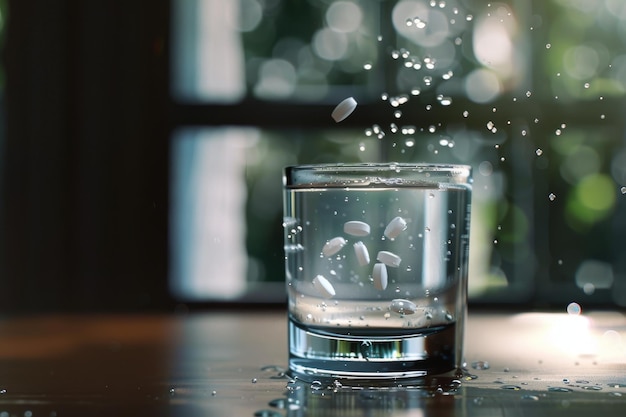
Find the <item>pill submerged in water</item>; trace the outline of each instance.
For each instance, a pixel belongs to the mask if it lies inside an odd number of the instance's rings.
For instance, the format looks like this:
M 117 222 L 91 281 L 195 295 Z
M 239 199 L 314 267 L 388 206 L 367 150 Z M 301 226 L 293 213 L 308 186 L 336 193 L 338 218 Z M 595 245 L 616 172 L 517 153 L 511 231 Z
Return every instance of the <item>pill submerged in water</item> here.
M 353 97 L 349 97 L 344 100 L 337 105 L 331 114 L 331 116 L 337 123 L 342 121 L 348 117 L 357 107 L 357 102 Z
M 407 224 L 405 220 L 401 217 L 396 217 L 391 220 L 385 229 L 384 234 L 387 238 L 394 239 L 403 231 L 407 229 Z
M 326 243 L 322 249 L 323 256 L 329 257 L 339 252 L 346 244 L 346 240 L 342 237 L 336 237 L 331 239 Z
M 365 236 L 369 235 L 370 231 L 370 227 L 367 223 L 359 221 L 349 221 L 344 224 L 344 233 L 354 236 Z
M 364 243 L 359 241 L 353 245 L 354 247 L 355 254 L 358 262 L 360 266 L 368 265 L 370 261 L 370 258 L 368 250 Z
M 315 289 L 325 298 L 332 298 L 336 293 L 334 288 L 330 282 L 322 275 L 318 275 L 313 279 L 312 283 Z
M 401 258 L 397 255 L 391 252 L 385 251 L 380 251 L 377 255 L 377 260 L 383 263 L 388 266 L 393 267 L 399 267 L 399 266 L 401 262 Z
M 382 291 L 386 289 L 388 282 L 388 277 L 387 272 L 386 265 L 382 263 L 376 263 L 373 268 L 373 274 L 372 272 L 373 279 L 373 283 L 375 288 Z
M 409 314 L 413 314 L 416 312 L 417 308 L 416 304 L 408 300 L 404 299 L 393 299 L 389 307 L 390 310 L 403 315 Z

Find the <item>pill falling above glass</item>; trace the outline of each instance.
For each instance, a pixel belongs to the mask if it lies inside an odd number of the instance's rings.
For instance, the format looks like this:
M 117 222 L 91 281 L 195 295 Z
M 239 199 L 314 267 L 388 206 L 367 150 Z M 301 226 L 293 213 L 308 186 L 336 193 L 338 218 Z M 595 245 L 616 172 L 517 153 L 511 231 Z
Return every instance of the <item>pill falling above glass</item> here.
M 357 102 L 353 97 L 349 97 L 340 102 L 331 113 L 331 117 L 338 123 L 345 119 L 355 110 L 357 106 Z

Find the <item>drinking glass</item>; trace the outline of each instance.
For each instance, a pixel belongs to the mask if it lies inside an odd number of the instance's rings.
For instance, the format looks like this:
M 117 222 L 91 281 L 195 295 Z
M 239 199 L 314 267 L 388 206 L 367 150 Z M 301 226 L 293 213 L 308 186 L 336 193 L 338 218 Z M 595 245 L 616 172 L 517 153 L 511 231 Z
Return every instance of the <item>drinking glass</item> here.
M 304 380 L 336 379 L 346 381 L 389 381 L 457 373 L 461 371 L 464 324 L 466 313 L 471 197 L 471 167 L 463 165 L 378 163 L 289 166 L 284 171 L 284 240 L 288 302 L 289 368 L 292 375 Z

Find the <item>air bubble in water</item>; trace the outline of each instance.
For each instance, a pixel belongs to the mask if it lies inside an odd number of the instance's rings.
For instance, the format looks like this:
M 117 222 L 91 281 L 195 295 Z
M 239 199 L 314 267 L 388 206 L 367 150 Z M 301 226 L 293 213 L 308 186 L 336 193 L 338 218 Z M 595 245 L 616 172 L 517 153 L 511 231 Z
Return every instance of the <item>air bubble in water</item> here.
M 590 88 L 590 83 L 586 82 L 588 83 L 584 83 L 584 88 L 586 89 Z
M 543 154 L 543 150 L 539 148 L 535 150 L 535 152 L 537 156 L 541 156 Z
M 424 29 L 426 26 L 426 22 L 422 20 L 418 17 L 414 17 L 416 18 L 413 18 L 413 23 L 417 29 Z
M 365 62 L 363 66 L 364 70 L 371 70 L 373 66 L 371 62 Z
M 397 109 L 394 113 L 394 117 L 397 119 L 401 118 L 402 116 L 402 111 L 398 110 Z
M 554 201 L 556 199 L 556 195 L 554 193 L 550 193 L 548 196 L 548 197 L 550 201 Z
M 626 186 L 622 186 L 620 189 L 620 190 L 622 194 L 626 194 Z

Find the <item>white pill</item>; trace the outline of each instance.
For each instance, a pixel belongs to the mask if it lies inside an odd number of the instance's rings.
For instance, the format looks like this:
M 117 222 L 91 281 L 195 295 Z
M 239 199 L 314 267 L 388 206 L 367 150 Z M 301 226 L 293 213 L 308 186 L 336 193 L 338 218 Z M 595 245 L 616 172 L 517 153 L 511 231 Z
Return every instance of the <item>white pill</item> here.
M 370 261 L 370 258 L 368 250 L 364 243 L 359 241 L 354 244 L 354 249 L 356 257 L 358 262 L 360 266 L 368 265 Z
M 401 217 L 396 217 L 391 220 L 385 229 L 384 234 L 387 238 L 394 239 L 403 231 L 407 229 L 407 224 L 405 220 Z
M 339 252 L 346 244 L 346 240 L 342 237 L 336 237 L 331 239 L 326 243 L 322 249 L 323 256 L 329 257 Z
M 391 301 L 390 310 L 395 312 L 399 314 L 413 314 L 416 312 L 417 308 L 416 304 L 408 300 L 404 299 L 395 299 Z
M 313 279 L 312 283 L 315 289 L 325 298 L 332 298 L 336 293 L 334 288 L 330 282 L 322 275 L 318 275 Z
M 344 224 L 344 233 L 354 236 L 365 236 L 369 235 L 370 231 L 370 227 L 367 223 L 359 221 L 349 221 Z
M 380 251 L 377 255 L 377 260 L 383 263 L 388 266 L 393 267 L 397 267 L 399 266 L 401 262 L 401 258 L 397 255 L 391 252 L 385 251 Z
M 332 112 L 331 116 L 337 123 L 342 121 L 348 117 L 357 107 L 357 102 L 353 97 L 349 97 L 344 100 L 338 104 Z
M 386 289 L 388 282 L 388 277 L 387 272 L 386 265 L 382 263 L 376 263 L 373 268 L 373 274 L 372 272 L 373 279 L 373 283 L 375 288 L 382 291 Z

